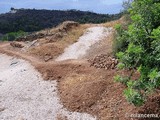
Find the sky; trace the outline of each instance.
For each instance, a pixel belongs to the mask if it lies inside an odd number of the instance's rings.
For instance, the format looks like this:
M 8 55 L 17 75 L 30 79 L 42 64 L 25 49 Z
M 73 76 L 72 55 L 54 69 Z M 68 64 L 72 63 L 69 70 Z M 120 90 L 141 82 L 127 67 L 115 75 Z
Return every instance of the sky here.
M 64 10 L 75 9 L 85 11 L 89 11 L 99 13 L 108 14 L 119 13 L 122 8 L 122 2 L 125 0 L 0 0 L 0 13 L 4 13 L 9 12 L 9 11 L 11 7 L 16 8 L 28 8 L 33 9 L 33 8 L 37 9 L 41 9 L 58 10 Z

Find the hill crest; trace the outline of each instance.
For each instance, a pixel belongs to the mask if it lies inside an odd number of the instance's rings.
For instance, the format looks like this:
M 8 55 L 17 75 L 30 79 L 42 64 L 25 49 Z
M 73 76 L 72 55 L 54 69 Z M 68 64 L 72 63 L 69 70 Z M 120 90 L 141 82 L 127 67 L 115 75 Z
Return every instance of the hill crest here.
M 42 30 L 46 28 L 49 28 L 54 27 L 61 23 L 65 21 L 73 21 L 81 23 L 103 23 L 109 21 L 111 21 L 117 19 L 121 17 L 121 14 L 116 14 L 112 15 L 106 14 L 101 14 L 93 13 L 88 11 L 70 10 L 63 11 L 61 10 L 43 10 L 29 9 L 25 9 L 21 8 L 23 9 L 14 9 L 10 11 L 15 11 L 4 14 L 0 14 L 0 33 L 6 34 L 7 33 L 12 32 L 16 32 L 20 30 L 27 32 L 30 32 Z

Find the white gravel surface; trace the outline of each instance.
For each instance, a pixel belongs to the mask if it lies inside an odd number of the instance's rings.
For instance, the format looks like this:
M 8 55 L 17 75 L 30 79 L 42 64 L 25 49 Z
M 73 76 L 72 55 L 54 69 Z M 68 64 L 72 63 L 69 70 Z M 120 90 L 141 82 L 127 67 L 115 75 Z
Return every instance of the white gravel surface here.
M 109 28 L 97 26 L 98 27 L 94 27 L 88 28 L 84 35 L 79 38 L 78 42 L 75 43 L 71 45 L 63 51 L 65 52 L 57 58 L 56 61 L 61 61 L 71 59 L 77 59 L 82 57 L 86 54 L 87 50 L 89 50 L 92 45 L 93 45 L 104 38 L 109 35 L 112 30 L 112 28 Z
M 58 97 L 57 90 L 57 84 L 56 80 L 54 81 L 44 81 L 39 73 L 27 62 L 23 60 L 11 57 L 5 56 L 7 55 L 0 54 L 0 120 L 57 120 L 57 115 L 60 114 L 61 116 L 65 116 L 70 120 L 95 120 L 97 119 L 88 114 L 83 113 L 71 112 L 67 111 L 60 102 L 59 95 Z M 96 28 L 91 28 L 94 29 L 98 29 Z

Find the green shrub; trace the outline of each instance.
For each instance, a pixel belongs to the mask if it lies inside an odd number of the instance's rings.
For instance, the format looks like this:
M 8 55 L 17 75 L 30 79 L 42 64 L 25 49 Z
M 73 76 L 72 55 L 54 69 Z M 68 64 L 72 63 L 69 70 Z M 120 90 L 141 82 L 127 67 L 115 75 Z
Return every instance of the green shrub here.
M 21 31 L 17 31 L 19 32 L 13 32 L 5 34 L 1 39 L 4 41 L 12 41 L 19 37 L 26 36 L 27 34 L 28 33 Z
M 126 32 L 123 27 L 123 25 L 117 24 L 115 27 L 116 31 L 115 36 L 114 34 L 115 38 L 113 42 L 113 52 L 114 56 L 117 52 L 124 51 L 125 51 L 126 48 L 128 44 L 128 40 L 127 42 L 126 39 L 128 36 Z
M 116 54 L 119 59 L 120 63 L 120 68 L 124 68 L 124 67 L 133 71 L 135 70 L 135 69 L 140 73 L 140 77 L 136 80 L 132 80 L 129 76 L 129 79 L 126 84 L 127 88 L 124 92 L 126 98 L 129 102 L 135 104 L 133 105 L 139 106 L 143 104 L 148 95 L 160 86 L 160 3 L 159 1 L 149 0 L 134 0 L 130 9 L 129 10 L 132 21 L 130 25 L 129 24 L 128 29 L 122 31 L 120 26 L 117 26 L 117 31 L 119 35 L 117 37 L 117 41 L 124 41 L 124 43 L 128 43 L 127 46 L 117 45 L 121 47 Z M 123 78 L 122 77 L 118 77 L 120 82 L 122 82 Z M 132 72 L 130 76 L 133 75 Z M 122 48 L 125 47 L 124 49 Z
M 127 85 L 128 80 L 129 82 L 129 77 L 122 77 L 118 75 L 114 77 L 115 82 L 119 82 L 125 85 Z
M 138 94 L 140 93 L 136 91 L 133 89 L 129 88 L 125 90 L 124 93 L 127 100 L 131 103 L 132 103 L 137 106 L 141 106 L 144 102 L 144 99 L 142 95 L 140 94 Z

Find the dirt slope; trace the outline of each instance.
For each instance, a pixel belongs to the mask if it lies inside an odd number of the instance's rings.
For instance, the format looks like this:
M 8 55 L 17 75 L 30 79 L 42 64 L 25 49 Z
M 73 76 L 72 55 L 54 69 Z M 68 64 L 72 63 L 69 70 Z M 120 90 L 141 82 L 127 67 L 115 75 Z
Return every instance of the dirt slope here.
M 123 91 L 126 87 L 122 85 L 113 81 L 113 77 L 117 74 L 129 75 L 130 71 L 119 71 L 115 69 L 103 70 L 105 69 L 96 69 L 95 67 L 91 67 L 91 64 L 86 59 L 91 59 L 95 56 L 101 54 L 106 54 L 111 55 L 112 49 L 113 35 L 113 31 L 107 36 L 102 35 L 107 32 L 104 27 L 113 27 L 115 23 L 120 23 L 122 20 L 104 24 L 102 25 L 81 25 L 72 29 L 67 32 L 67 35 L 57 41 L 52 42 L 45 39 L 38 39 L 36 43 L 31 47 L 25 50 L 22 48 L 15 48 L 11 46 L 7 43 L 0 44 L 0 52 L 3 53 L 25 59 L 31 63 L 42 75 L 43 79 L 48 80 L 53 80 L 54 83 L 57 79 L 57 83 L 58 93 L 60 97 L 60 101 L 63 103 L 64 107 L 71 111 L 86 112 L 92 115 L 96 115 L 100 120 L 114 120 L 112 119 L 121 120 L 128 120 L 133 119 L 125 116 L 126 114 L 128 115 L 139 112 L 142 113 L 148 113 L 155 110 L 152 106 L 159 105 L 159 97 L 154 98 L 150 98 L 148 104 L 146 103 L 143 107 L 137 108 L 127 102 L 123 95 Z M 82 56 L 82 54 L 78 54 L 79 49 L 70 49 L 76 44 L 78 44 L 81 39 L 77 39 L 83 35 L 85 39 L 88 34 L 92 35 L 92 33 L 96 33 L 93 40 L 84 39 L 91 42 L 88 46 L 83 43 L 81 44 L 84 51 Z M 86 29 L 90 27 L 97 27 L 102 29 L 95 32 L 92 28 L 91 32 L 85 34 Z M 58 120 L 66 120 L 65 116 L 69 113 L 65 113 L 58 116 Z M 54 61 L 57 57 L 62 55 L 66 59 L 63 61 Z M 69 58 L 64 54 L 69 53 L 73 53 Z M 139 76 L 136 72 L 133 79 L 135 79 Z M 25 42 L 22 42 L 23 45 L 29 44 Z M 159 111 L 159 108 L 156 108 L 155 111 Z M 75 60 L 66 60 L 68 59 L 77 59 Z M 75 116 L 75 120 L 78 120 Z M 99 35 L 102 37 L 97 37 Z M 78 48 L 77 46 L 73 48 Z M 46 61 L 43 59 L 47 59 Z M 158 94 L 159 92 L 155 93 Z
M 114 75 L 117 71 L 113 70 L 109 71 L 99 70 L 93 67 L 90 67 L 90 63 L 88 63 L 83 57 L 86 57 L 87 54 L 82 54 L 85 56 L 81 56 L 84 59 L 78 60 L 80 59 L 74 60 L 69 60 L 57 62 L 54 61 L 46 62 L 31 54 L 26 54 L 26 52 L 20 50 L 24 49 L 22 48 L 15 48 L 11 47 L 7 42 L 7 44 L 0 47 L 0 51 L 6 53 L 10 55 L 16 55 L 17 57 L 21 57 L 24 59 L 29 60 L 42 75 L 44 79 L 49 80 L 53 80 L 57 79 L 58 81 L 58 87 L 60 98 L 62 102 L 66 108 L 72 111 L 82 112 L 86 112 L 97 116 L 101 119 L 106 119 L 106 114 L 109 119 L 115 116 L 114 114 L 115 114 L 112 110 L 108 105 L 113 102 L 113 100 L 116 102 L 123 98 L 124 102 L 125 103 L 127 108 L 123 109 L 124 111 L 120 110 L 124 105 L 123 106 L 119 106 L 119 111 L 123 113 L 123 112 L 129 109 L 132 110 L 132 106 L 128 106 L 128 105 L 123 96 L 118 96 L 118 99 L 116 96 L 121 94 L 124 87 L 120 85 L 115 84 L 112 79 Z M 84 37 L 80 37 L 82 38 L 86 38 L 86 35 L 89 43 L 89 46 L 83 46 L 85 50 L 85 52 L 91 50 L 88 48 L 90 48 L 101 40 L 108 40 L 107 37 L 102 33 L 106 33 L 109 32 L 107 28 L 105 28 L 96 25 L 93 30 L 91 27 L 91 32 L 84 33 Z M 114 89 L 110 89 L 113 87 L 117 88 L 117 92 L 114 92 Z M 75 52 L 75 49 L 70 49 L 72 50 L 68 52 Z M 118 116 L 120 118 L 124 118 L 124 116 L 122 113 L 122 117 Z M 76 41 L 78 42 L 74 43 L 79 45 L 79 41 Z M 100 52 L 105 51 L 102 48 Z M 116 98 L 112 100 L 113 96 L 115 96 Z M 96 55 L 98 53 L 94 52 L 96 53 L 92 55 Z M 58 42 L 54 42 L 55 45 Z M 39 47 L 42 48 L 41 44 Z M 88 38 L 92 38 L 91 40 Z M 121 90 L 118 89 L 121 88 Z M 95 37 L 95 42 L 94 40 Z M 69 45 L 68 48 L 70 47 Z M 109 102 L 106 101 L 111 101 Z M 108 104 L 107 106 L 105 105 Z

